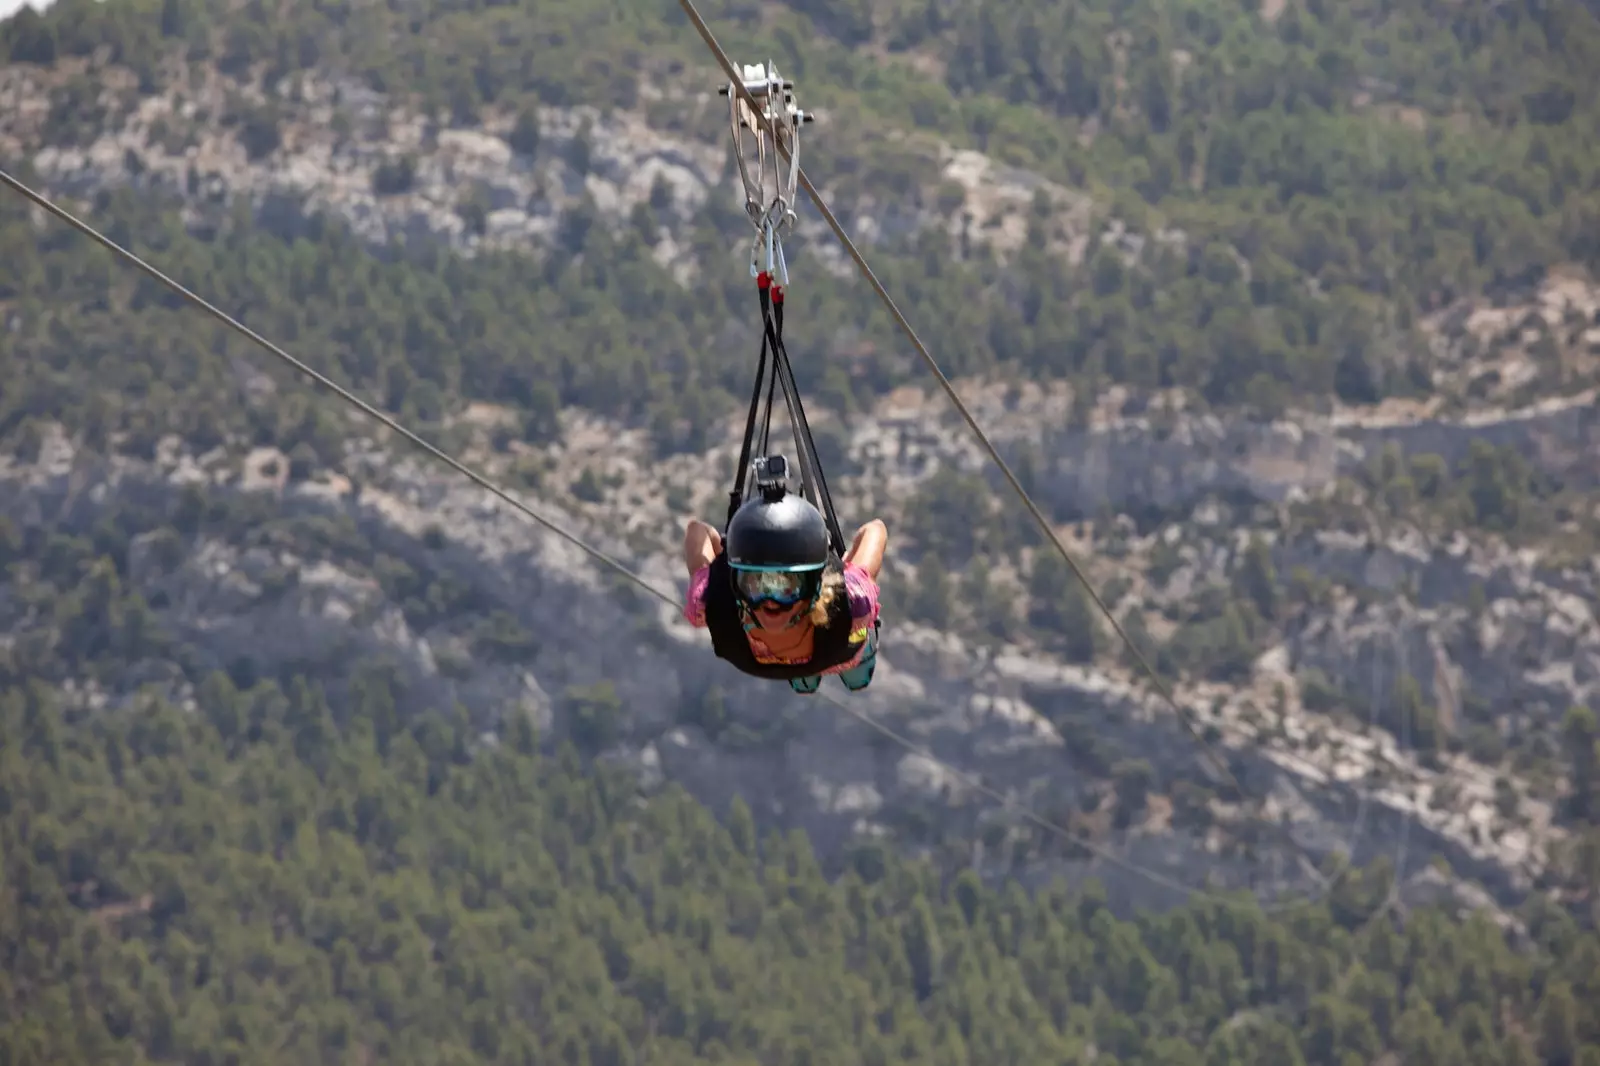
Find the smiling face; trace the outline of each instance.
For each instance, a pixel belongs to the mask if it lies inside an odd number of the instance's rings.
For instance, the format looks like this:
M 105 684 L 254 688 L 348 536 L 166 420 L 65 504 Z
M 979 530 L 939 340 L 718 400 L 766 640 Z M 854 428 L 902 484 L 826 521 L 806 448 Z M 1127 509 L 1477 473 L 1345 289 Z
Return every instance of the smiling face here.
M 804 611 L 808 605 L 806 601 L 786 606 L 767 601 L 752 607 L 751 613 L 759 628 L 766 630 L 781 630 L 789 627 L 797 615 Z

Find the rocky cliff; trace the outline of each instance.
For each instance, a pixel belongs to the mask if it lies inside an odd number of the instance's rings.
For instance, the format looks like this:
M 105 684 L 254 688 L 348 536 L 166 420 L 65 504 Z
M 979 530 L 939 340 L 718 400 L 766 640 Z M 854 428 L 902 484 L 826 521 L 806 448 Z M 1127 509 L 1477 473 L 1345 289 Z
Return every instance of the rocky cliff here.
M 1509 446 L 1575 494 L 1593 488 L 1600 444 L 1593 393 L 1568 387 L 1600 353 L 1596 288 L 1579 275 L 1553 274 L 1534 290 L 1447 309 L 1429 322 L 1438 395 L 1430 403 L 1296 413 L 1269 423 L 1191 409 L 1176 397 L 1095 396 L 991 382 L 961 382 L 961 392 L 1011 460 L 1029 464 L 1036 493 L 1102 584 L 1116 580 L 1157 637 L 1185 603 L 1237 571 L 1253 537 L 1267 544 L 1273 568 L 1321 590 L 1243 677 L 1182 684 L 1177 698 L 1251 793 L 1242 803 L 1192 789 L 1209 778 L 1195 743 L 1130 670 L 1107 655 L 1088 666 L 1063 664 L 1026 637 L 998 645 L 888 617 L 879 680 L 852 704 L 1050 820 L 1092 837 L 1111 858 L 1087 858 L 823 702 L 784 699 L 727 672 L 674 613 L 618 584 L 577 551 L 386 441 L 358 439 L 337 468 L 290 479 L 288 457 L 237 443 L 200 456 L 171 439 L 153 462 L 80 453 L 67 426 L 47 436 L 37 458 L 2 460 L 0 511 L 30 526 L 82 531 L 131 502 L 147 515 L 176 515 L 196 485 L 227 499 L 269 500 L 273 537 L 191 525 L 175 551 L 162 521 L 134 537 L 128 572 L 165 626 L 201 657 L 192 667 L 307 672 L 338 689 L 355 658 L 382 652 L 412 710 L 461 703 L 490 734 L 505 713 L 530 714 L 549 737 L 577 736 L 654 784 L 674 781 L 717 806 L 740 794 L 772 821 L 805 827 L 829 855 L 876 836 L 962 855 L 988 870 L 1101 876 L 1124 903 L 1165 903 L 1180 891 L 1146 876 L 1274 890 L 1317 883 L 1260 819 L 1280 820 L 1312 854 L 1387 857 L 1433 891 L 1432 856 L 1509 900 L 1541 880 L 1563 835 L 1552 814 L 1561 781 L 1459 743 L 1470 723 L 1551 750 L 1565 708 L 1594 700 L 1600 669 L 1595 557 L 1374 517 L 1351 482 L 1386 454 L 1468 461 L 1475 440 Z M 688 130 L 720 131 L 715 97 L 646 101 L 639 113 L 546 108 L 520 151 L 511 116 L 491 116 L 477 129 L 441 129 L 358 86 L 301 80 L 277 88 L 271 129 L 238 118 L 265 103 L 260 90 L 202 69 L 181 88 L 137 95 L 101 70 L 106 125 L 81 143 L 51 143 L 50 91 L 74 69 L 0 69 L 0 142 L 8 158 L 25 156 L 58 196 L 158 184 L 185 197 L 195 226 L 216 225 L 229 205 L 245 204 L 275 227 L 294 228 L 316 209 L 337 214 L 373 242 L 441 240 L 463 255 L 488 246 L 539 251 L 584 200 L 618 226 L 651 207 L 657 256 L 687 282 L 710 265 L 691 260 L 678 225 L 707 197 L 725 192 L 721 146 Z M 642 432 L 567 411 L 560 441 L 543 448 L 491 444 L 497 410 L 479 406 L 461 420 L 475 459 L 501 474 L 537 468 L 536 510 L 627 559 L 659 588 L 681 590 L 673 556 L 683 519 L 715 512 L 734 458 L 736 425 L 707 453 L 655 458 Z M 843 514 L 883 513 L 895 528 L 907 500 L 938 470 L 983 470 L 983 458 L 938 394 L 904 389 L 834 431 L 853 471 L 835 487 Z M 1058 255 L 1080 256 L 1098 208 L 1086 197 L 966 151 L 933 149 L 928 181 L 956 184 L 986 243 L 1002 255 L 1018 246 L 1042 190 Z M 455 585 L 461 596 L 419 627 L 373 564 L 326 529 L 352 526 L 389 561 Z M 924 210 L 859 199 L 846 221 L 862 240 L 943 226 L 960 255 L 968 225 L 923 197 Z M 189 698 L 183 670 L 153 662 L 74 693 L 85 701 L 121 700 L 147 683 Z M 1420 705 L 1454 743 L 1423 753 L 1411 735 Z M 851 270 L 810 220 L 813 261 Z M 1112 239 L 1133 258 L 1147 239 L 1114 225 Z M 584 503 L 566 489 L 586 473 L 602 489 Z M 1566 525 L 1588 531 L 1600 517 L 1591 500 Z M 511 620 L 499 645 L 482 633 L 488 618 Z M 911 582 L 917 567 L 897 560 L 888 582 Z M 1151 764 L 1151 780 L 1129 785 L 1137 759 Z M 14 641 L 32 620 L 8 610 Z M 678 122 L 651 121 L 657 103 Z

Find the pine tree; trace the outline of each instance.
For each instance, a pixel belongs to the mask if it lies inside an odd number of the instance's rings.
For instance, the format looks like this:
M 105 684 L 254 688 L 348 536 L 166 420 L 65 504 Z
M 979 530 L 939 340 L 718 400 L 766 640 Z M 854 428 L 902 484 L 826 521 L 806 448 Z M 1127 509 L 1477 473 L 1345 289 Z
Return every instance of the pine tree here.
M 1100 649 L 1101 637 L 1093 605 L 1070 567 L 1056 552 L 1042 551 L 1036 555 L 1029 581 L 1030 602 L 1029 621 L 1037 631 L 1036 636 L 1048 646 L 1057 650 L 1070 661 L 1084 663 L 1092 661 Z

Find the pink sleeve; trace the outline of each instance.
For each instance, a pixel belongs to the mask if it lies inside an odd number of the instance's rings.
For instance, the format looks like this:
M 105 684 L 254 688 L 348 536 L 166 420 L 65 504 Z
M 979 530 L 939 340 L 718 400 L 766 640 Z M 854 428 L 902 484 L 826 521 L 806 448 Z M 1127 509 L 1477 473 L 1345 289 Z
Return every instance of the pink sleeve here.
M 879 588 L 876 582 L 865 569 L 853 563 L 847 563 L 844 569 L 844 578 L 849 598 L 854 627 L 870 626 L 877 618 L 879 613 Z
M 706 592 L 709 584 L 710 566 L 703 566 L 695 572 L 690 581 L 684 611 L 684 617 L 693 627 L 706 627 Z

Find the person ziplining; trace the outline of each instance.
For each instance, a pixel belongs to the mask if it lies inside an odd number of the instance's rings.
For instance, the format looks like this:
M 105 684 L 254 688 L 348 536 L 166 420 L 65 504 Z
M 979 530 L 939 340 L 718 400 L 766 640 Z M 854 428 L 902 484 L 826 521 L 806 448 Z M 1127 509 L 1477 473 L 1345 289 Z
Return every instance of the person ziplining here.
M 852 692 L 867 688 L 875 671 L 879 629 L 879 575 L 887 542 L 886 524 L 876 518 L 861 527 L 846 547 L 797 388 L 783 338 L 784 300 L 789 276 L 781 238 L 792 226 L 799 165 L 799 128 L 812 118 L 795 105 L 792 87 L 771 64 L 744 67 L 742 80 L 750 98 L 763 102 L 764 124 L 731 83 L 721 91 L 730 98 L 730 131 L 746 198 L 746 212 L 756 230 L 749 267 L 758 292 L 764 334 L 724 532 L 698 519 L 687 523 L 682 554 L 690 583 L 684 616 L 692 625 L 709 630 L 714 653 L 747 675 L 788 682 L 795 693 L 816 693 L 824 676 L 837 675 Z M 780 388 L 794 436 L 799 492 L 792 490 L 787 458 L 770 450 L 771 416 Z M 744 130 L 755 136 L 757 173 L 753 179 L 746 160 Z M 789 159 L 786 173 L 781 164 L 780 146 Z M 769 168 L 775 191 L 766 197 Z M 755 494 L 746 499 L 747 482 Z

